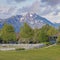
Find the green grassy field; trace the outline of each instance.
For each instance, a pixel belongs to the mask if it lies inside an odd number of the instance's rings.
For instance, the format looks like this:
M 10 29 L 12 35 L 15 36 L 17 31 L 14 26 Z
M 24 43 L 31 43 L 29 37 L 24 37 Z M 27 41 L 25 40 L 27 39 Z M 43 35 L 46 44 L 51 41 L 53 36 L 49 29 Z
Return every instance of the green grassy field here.
M 44 48 L 31 50 L 17 51 L 0 51 L 0 60 L 60 60 L 60 46 L 53 46 L 55 47 Z

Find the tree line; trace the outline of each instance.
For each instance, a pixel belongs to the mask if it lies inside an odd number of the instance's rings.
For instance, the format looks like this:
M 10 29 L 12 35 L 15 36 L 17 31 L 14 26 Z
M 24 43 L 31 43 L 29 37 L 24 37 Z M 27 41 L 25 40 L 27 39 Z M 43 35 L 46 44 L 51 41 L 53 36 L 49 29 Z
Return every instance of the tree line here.
M 0 28 L 0 43 L 38 43 L 49 42 L 49 37 L 52 36 L 57 35 L 57 39 L 56 39 L 59 44 L 60 42 L 60 33 L 59 35 L 60 31 L 60 27 L 59 29 L 53 28 L 55 27 L 50 26 L 47 24 L 41 28 L 40 29 L 34 28 L 36 29 L 33 29 L 26 23 L 25 22 L 23 26 L 21 26 L 20 31 L 19 33 L 16 33 L 13 26 L 9 24 L 7 24 L 5 23 L 3 27 L 2 28 L 1 30 Z

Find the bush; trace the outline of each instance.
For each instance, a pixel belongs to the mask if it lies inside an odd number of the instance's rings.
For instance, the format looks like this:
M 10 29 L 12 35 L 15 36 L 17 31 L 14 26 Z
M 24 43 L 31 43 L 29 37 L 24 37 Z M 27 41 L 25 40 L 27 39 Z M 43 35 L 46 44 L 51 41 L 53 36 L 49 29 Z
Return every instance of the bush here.
M 57 44 L 60 44 L 60 34 L 57 39 Z
M 50 42 L 45 42 L 44 44 L 48 45 L 46 46 L 50 45 Z
M 57 44 L 60 45 L 60 41 L 58 39 Z
M 16 51 L 25 50 L 25 48 L 17 48 Z

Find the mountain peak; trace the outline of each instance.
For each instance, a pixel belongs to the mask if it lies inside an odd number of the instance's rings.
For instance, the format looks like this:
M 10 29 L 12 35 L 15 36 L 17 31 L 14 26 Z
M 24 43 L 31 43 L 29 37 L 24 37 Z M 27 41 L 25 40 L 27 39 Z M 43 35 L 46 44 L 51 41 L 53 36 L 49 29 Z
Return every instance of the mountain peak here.
M 22 15 L 18 15 L 10 17 L 11 18 L 5 19 L 5 21 L 6 23 L 11 24 L 13 25 L 16 32 L 19 32 L 20 30 L 21 25 L 22 26 L 24 22 L 28 23 L 30 26 L 30 27 L 34 29 L 35 28 L 40 28 L 45 25 L 48 24 L 55 27 L 55 24 L 51 23 L 50 21 L 45 18 L 42 17 L 35 13 L 29 12 L 23 15 L 22 13 Z M 0 27 L 1 26 L 5 23 L 0 23 Z

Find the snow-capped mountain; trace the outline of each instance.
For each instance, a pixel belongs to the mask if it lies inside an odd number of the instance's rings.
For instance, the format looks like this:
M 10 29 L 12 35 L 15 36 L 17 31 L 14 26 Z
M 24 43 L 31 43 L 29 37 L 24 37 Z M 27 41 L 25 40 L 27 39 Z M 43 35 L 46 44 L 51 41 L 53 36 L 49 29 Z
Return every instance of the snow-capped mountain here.
M 20 20 L 22 17 L 22 15 L 15 15 L 17 16 L 13 16 L 7 19 L 6 20 L 5 22 L 14 26 L 15 31 L 18 32 L 20 31 L 20 28 L 22 24 L 22 21 L 20 24 Z
M 35 13 L 29 13 L 27 14 L 26 15 L 26 16 L 24 20 L 27 22 L 28 22 L 29 25 L 34 28 L 40 28 L 46 24 L 48 24 L 52 26 L 56 27 L 55 24 L 54 24 L 45 18 L 44 18 L 40 16 Z
M 4 23 L 11 24 L 14 28 L 16 32 L 19 32 L 20 30 L 20 25 L 21 27 L 22 23 L 20 23 L 20 17 L 21 19 L 22 15 L 15 15 L 17 16 L 13 16 L 7 19 L 4 19 L 6 20 L 1 19 L 0 24 L 0 28 L 2 28 L 4 24 Z
M 52 26 L 56 27 L 55 24 L 52 23 L 48 20 L 40 16 L 35 13 L 29 13 L 25 14 L 13 16 L 5 20 L 2 20 L 0 23 L 0 29 L 2 27 L 4 23 L 6 23 L 10 24 L 14 26 L 16 32 L 19 32 L 20 30 L 20 28 L 23 24 L 25 22 L 31 26 L 33 28 L 40 28 L 45 25 L 48 24 Z M 3 21 L 5 22 L 2 22 Z

